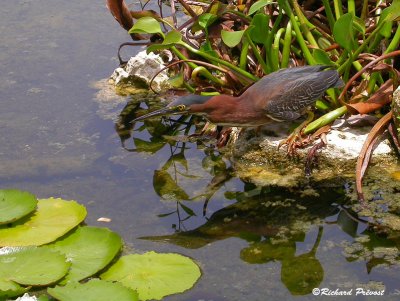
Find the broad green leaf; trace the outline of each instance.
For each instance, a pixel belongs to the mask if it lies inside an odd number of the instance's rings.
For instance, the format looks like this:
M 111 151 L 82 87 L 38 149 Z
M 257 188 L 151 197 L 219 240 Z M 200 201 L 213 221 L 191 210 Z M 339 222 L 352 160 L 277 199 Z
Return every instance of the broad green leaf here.
M 323 50 L 317 48 L 313 50 L 313 56 L 317 64 L 326 65 L 333 65 L 333 63 L 330 59 L 328 54 Z
M 11 227 L 7 226 L 0 226 L 0 246 L 19 246 L 40 245 L 52 242 L 63 235 L 68 232 L 82 222 L 86 216 L 86 210 L 84 206 L 79 204 L 74 201 L 67 201 L 57 198 L 51 198 L 47 199 L 43 199 L 38 201 L 37 209 L 33 215 L 19 220 L 11 224 Z
M 259 0 L 252 5 L 249 10 L 248 15 L 251 15 L 260 9 L 266 6 L 266 5 L 274 3 L 272 0 Z
M 201 45 L 199 50 L 208 54 L 214 57 L 219 57 L 219 54 L 212 48 L 210 40 L 207 40 Z
M 164 40 L 162 44 L 165 45 L 172 45 L 180 43 L 182 41 L 182 37 L 181 33 L 175 30 L 171 30 L 173 31 L 168 32 L 165 36 Z
M 364 35 L 365 33 L 365 22 L 361 19 L 356 16 L 353 16 L 353 28 Z
M 215 22 L 218 18 L 216 15 L 209 13 L 203 13 L 205 14 L 201 14 L 198 18 L 198 23 L 201 28 L 206 29 Z
M 172 45 L 156 44 L 151 44 L 153 45 L 149 45 L 146 49 L 146 53 L 149 53 L 158 51 L 170 48 L 171 46 Z
M 65 256 L 59 253 L 41 247 L 15 248 L 10 247 L 1 249 L 0 262 L 0 297 L 9 294 L 7 291 L 15 290 L 21 294 L 21 287 L 15 284 L 30 286 L 39 286 L 48 285 L 57 281 L 63 277 L 67 273 L 70 263 L 67 263 Z
M 16 283 L 7 279 L 1 279 L 1 276 L 0 279 L 0 300 L 2 300 L 21 295 L 27 291 L 28 289 L 23 287 Z
M 356 46 L 354 38 L 353 21 L 354 17 L 352 13 L 347 13 L 343 15 L 335 22 L 335 23 L 333 31 L 333 35 L 334 37 L 336 42 L 342 47 L 348 51 L 351 52 Z
M 168 81 L 171 86 L 175 88 L 179 88 L 183 86 L 184 82 L 184 79 L 183 72 L 181 72 L 173 76 L 169 77 Z
M 158 21 L 152 17 L 144 17 L 137 20 L 137 21 L 129 31 L 129 34 L 136 33 L 146 33 L 151 34 L 158 33 L 163 34 L 160 25 Z
M 53 297 L 61 301 L 76 301 L 80 300 L 89 301 L 138 301 L 138 293 L 126 287 L 119 283 L 115 283 L 101 280 L 97 279 L 93 279 L 88 282 L 83 284 L 78 282 L 70 283 L 64 286 L 57 286 L 53 288 L 50 288 L 46 291 Z
M 156 193 L 162 198 L 168 200 L 187 200 L 190 198 L 185 191 L 181 188 L 178 185 L 167 171 L 163 170 L 155 170 L 153 178 L 153 186 Z
M 118 253 L 122 246 L 122 241 L 119 235 L 106 228 L 89 227 L 85 226 L 78 228 L 73 232 L 64 238 L 46 247 L 64 254 L 68 260 L 72 264 L 70 270 L 65 279 L 65 281 L 79 281 L 96 273 L 108 265 Z
M 140 300 L 148 300 L 152 299 L 159 300 L 168 295 L 179 293 L 191 288 L 201 276 L 200 270 L 194 261 L 187 257 L 177 254 L 160 254 L 152 251 L 144 254 L 134 254 L 121 257 L 111 268 L 100 276 L 103 280 L 117 281 L 138 292 Z
M 221 33 L 221 37 L 224 43 L 229 47 L 233 47 L 237 46 L 240 42 L 243 36 L 244 32 L 244 30 L 238 31 L 228 31 L 222 30 Z
M 385 21 L 398 21 L 398 20 L 400 17 L 400 0 L 394 0 L 388 9 L 389 11 L 386 17 L 385 16 Z
M 37 204 L 37 200 L 35 196 L 31 193 L 18 190 L 10 189 L 0 190 L 0 225 L 13 222 L 25 216 L 35 210 Z
M 378 26 L 382 23 L 385 22 L 385 23 L 381 29 L 380 29 L 379 33 L 386 38 L 390 38 L 390 37 L 392 33 L 392 29 L 393 21 L 385 21 L 389 18 L 391 10 L 392 10 L 391 7 L 387 7 L 389 8 L 384 9 L 381 14 L 379 19 Z
M 250 24 L 249 34 L 251 39 L 254 43 L 260 44 L 264 44 L 267 40 L 270 33 L 269 25 L 268 25 L 270 18 L 271 17 L 264 14 L 256 14 L 253 18 Z

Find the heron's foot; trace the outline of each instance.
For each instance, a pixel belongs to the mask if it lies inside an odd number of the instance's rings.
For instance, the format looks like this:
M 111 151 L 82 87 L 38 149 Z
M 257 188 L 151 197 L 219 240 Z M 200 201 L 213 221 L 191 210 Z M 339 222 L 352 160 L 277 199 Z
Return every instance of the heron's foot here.
M 310 110 L 308 113 L 307 119 L 303 122 L 297 127 L 294 130 L 288 137 L 288 138 L 281 141 L 278 146 L 278 149 L 284 145 L 288 146 L 287 147 L 287 152 L 289 156 L 293 156 L 297 155 L 297 149 L 306 145 L 309 140 L 307 137 L 303 139 L 302 133 L 303 129 L 311 122 L 314 117 L 314 115 Z
M 301 130 L 303 129 L 298 129 L 298 131 L 296 127 L 296 130 L 285 139 L 279 142 L 278 149 L 285 145 L 286 145 L 287 149 L 287 152 L 289 156 L 293 156 L 297 155 L 297 148 L 301 147 L 303 144 L 303 140 L 301 134 Z

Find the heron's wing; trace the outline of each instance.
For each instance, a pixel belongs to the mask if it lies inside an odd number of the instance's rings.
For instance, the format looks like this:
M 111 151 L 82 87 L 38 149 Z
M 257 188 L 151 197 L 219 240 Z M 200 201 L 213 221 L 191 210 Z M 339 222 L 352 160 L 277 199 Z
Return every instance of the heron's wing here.
M 268 101 L 264 102 L 264 108 L 265 114 L 274 119 L 279 120 L 293 120 L 299 118 L 301 115 L 303 110 L 314 103 L 317 99 L 321 97 L 327 89 L 337 86 L 340 80 L 337 71 L 333 70 L 329 70 L 321 72 L 303 73 L 288 73 L 280 84 L 279 84 L 264 94 Z

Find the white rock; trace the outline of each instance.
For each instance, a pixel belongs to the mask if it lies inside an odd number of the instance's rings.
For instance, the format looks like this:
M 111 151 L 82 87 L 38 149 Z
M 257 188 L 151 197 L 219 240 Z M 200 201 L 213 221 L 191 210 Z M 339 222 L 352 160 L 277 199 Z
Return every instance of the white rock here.
M 38 300 L 35 296 L 31 296 L 27 293 L 26 292 L 23 296 L 16 299 L 14 300 L 17 301 L 36 301 Z
M 146 51 L 142 51 L 135 56 L 130 58 L 130 59 L 124 68 L 118 67 L 111 76 L 117 86 L 119 84 L 122 82 L 130 81 L 130 80 L 134 81 L 138 80 L 145 83 L 149 85 L 150 81 L 154 75 L 158 73 L 157 77 L 154 80 L 152 84 L 152 88 L 158 91 L 163 90 L 169 89 L 170 87 L 168 80 L 169 79 L 167 69 L 159 73 L 158 72 L 165 67 L 164 63 L 162 59 L 159 55 L 152 53 L 147 54 Z
M 327 141 L 328 143 L 326 147 L 321 149 L 321 154 L 328 158 L 337 159 L 352 160 L 357 158 L 370 131 L 373 126 L 351 127 L 349 126 L 346 120 L 342 119 L 338 119 L 333 125 L 331 130 L 327 135 Z M 277 147 L 281 141 L 287 138 L 288 134 L 287 124 L 274 124 L 270 129 L 273 131 L 275 136 L 266 136 L 264 141 L 259 145 L 263 148 L 268 150 L 270 146 Z M 384 135 L 383 138 L 376 146 L 373 152 L 373 156 L 388 155 L 392 153 L 390 143 Z M 303 151 L 299 149 L 299 153 L 307 153 L 307 148 Z M 285 152 L 284 147 L 280 151 Z

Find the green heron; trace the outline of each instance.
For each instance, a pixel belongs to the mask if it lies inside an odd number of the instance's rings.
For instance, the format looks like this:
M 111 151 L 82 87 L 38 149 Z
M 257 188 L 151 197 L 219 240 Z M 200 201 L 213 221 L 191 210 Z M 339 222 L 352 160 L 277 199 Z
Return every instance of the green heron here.
M 336 70 L 326 70 L 327 66 L 316 65 L 314 66 L 306 66 L 283 69 L 267 75 L 251 86 L 242 94 L 237 97 L 226 95 L 209 96 L 195 95 L 190 95 L 181 97 L 172 102 L 166 107 L 141 116 L 131 121 L 134 122 L 157 116 L 177 114 L 194 114 L 203 116 L 208 120 L 216 125 L 242 127 L 255 127 L 276 121 L 292 121 L 302 116 L 305 110 L 324 94 L 327 89 L 335 87 L 340 87 L 344 84 Z

